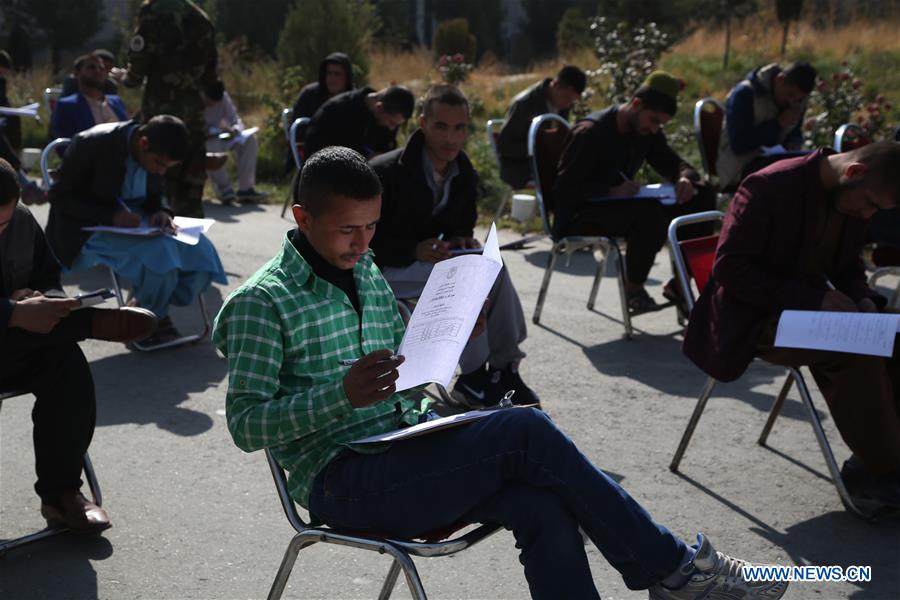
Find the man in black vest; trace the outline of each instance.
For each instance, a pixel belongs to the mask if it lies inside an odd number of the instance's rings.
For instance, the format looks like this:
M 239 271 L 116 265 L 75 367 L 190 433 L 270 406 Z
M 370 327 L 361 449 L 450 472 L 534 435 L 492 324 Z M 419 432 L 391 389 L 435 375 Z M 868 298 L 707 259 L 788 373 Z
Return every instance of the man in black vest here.
M 64 526 L 77 531 L 98 532 L 111 526 L 106 512 L 80 493 L 82 460 L 93 436 L 96 409 L 94 385 L 88 364 L 76 342 L 88 338 L 127 342 L 141 339 L 152 333 L 157 321 L 152 312 L 136 308 L 105 309 L 79 308 L 82 301 L 63 295 L 59 277 L 60 269 L 38 224 L 28 209 L 18 204 L 20 190 L 16 171 L 0 158 L 0 392 L 25 391 L 35 394 L 36 401 L 32 412 L 37 479 L 35 489 L 42 501 L 41 511 L 50 526 Z
M 420 295 L 435 263 L 450 257 L 453 250 L 480 248 L 479 242 L 473 238 L 477 212 L 477 174 L 462 148 L 467 138 L 469 121 L 469 109 L 466 97 L 454 86 L 438 85 L 428 90 L 419 122 L 420 129 L 411 136 L 405 147 L 380 156 L 369 163 L 381 179 L 383 189 L 381 218 L 371 244 L 378 265 L 399 299 L 415 298 Z M 525 355 L 519 347 L 526 337 L 525 321 L 520 302 L 507 270 L 502 269 L 489 296 L 486 333 L 470 341 L 459 361 L 462 373 L 454 387 L 454 396 L 465 404 L 479 406 L 496 404 L 506 390 L 516 390 L 513 400 L 520 404 L 538 403 L 538 397 L 522 380 L 518 372 L 519 363 Z

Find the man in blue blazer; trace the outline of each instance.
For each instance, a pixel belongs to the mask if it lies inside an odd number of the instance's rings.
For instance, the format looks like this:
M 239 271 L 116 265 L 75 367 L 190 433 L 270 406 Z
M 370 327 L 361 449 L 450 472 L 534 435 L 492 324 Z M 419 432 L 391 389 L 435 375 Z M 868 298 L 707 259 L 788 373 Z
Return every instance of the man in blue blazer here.
M 90 54 L 78 57 L 74 63 L 74 73 L 78 83 L 78 93 L 60 98 L 52 114 L 50 132 L 53 138 L 63 137 L 70 138 L 76 134 L 97 124 L 124 121 L 128 119 L 127 109 L 119 96 L 104 94 L 103 88 L 106 77 L 106 71 L 101 59 L 95 55 Z

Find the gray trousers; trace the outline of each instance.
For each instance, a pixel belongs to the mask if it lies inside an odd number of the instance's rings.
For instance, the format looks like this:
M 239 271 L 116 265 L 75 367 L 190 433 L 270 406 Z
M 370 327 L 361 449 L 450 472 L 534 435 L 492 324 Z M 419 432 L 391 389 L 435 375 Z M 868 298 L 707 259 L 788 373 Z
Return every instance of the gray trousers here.
M 524 358 L 525 354 L 519 347 L 527 336 L 526 323 L 521 304 L 507 269 L 503 266 L 489 294 L 490 303 L 487 318 L 487 327 L 483 334 L 469 341 L 464 349 L 460 359 L 460 368 L 463 373 L 470 373 L 488 361 L 492 367 L 503 369 L 516 364 Z M 419 298 L 433 267 L 433 263 L 417 261 L 406 267 L 384 267 L 382 273 L 392 288 L 396 297 L 400 299 Z
M 256 135 L 252 135 L 242 144 L 234 144 L 230 149 L 235 158 L 238 183 L 238 190 L 243 191 L 251 189 L 255 186 L 258 143 Z M 234 193 L 231 183 L 230 175 L 227 166 L 223 166 L 215 171 L 206 171 L 213 185 L 217 197 L 221 198 Z M 226 143 L 218 140 L 208 140 L 207 149 L 212 152 L 222 152 L 229 150 Z

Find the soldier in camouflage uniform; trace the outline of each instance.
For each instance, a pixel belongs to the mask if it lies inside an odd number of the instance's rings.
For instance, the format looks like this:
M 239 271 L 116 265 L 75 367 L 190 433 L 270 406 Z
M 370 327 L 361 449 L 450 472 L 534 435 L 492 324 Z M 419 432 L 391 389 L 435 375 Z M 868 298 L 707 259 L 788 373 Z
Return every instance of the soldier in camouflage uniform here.
M 168 114 L 180 117 L 189 129 L 192 149 L 180 168 L 170 170 L 167 176 L 167 194 L 177 215 L 203 217 L 202 196 L 206 173 L 204 106 L 200 90 L 217 80 L 217 56 L 214 27 L 205 13 L 190 0 L 142 0 L 137 28 L 129 46 L 129 66 L 123 77 L 124 84 L 129 87 L 144 86 L 140 116 L 144 122 L 155 115 Z

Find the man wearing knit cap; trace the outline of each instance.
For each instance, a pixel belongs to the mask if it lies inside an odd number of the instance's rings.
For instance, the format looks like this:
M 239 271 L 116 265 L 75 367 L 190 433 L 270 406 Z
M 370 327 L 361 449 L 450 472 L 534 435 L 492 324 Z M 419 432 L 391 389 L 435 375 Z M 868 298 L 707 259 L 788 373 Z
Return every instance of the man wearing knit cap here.
M 665 243 L 668 224 L 674 217 L 715 208 L 715 194 L 702 183 L 698 172 L 681 158 L 668 144 L 662 128 L 676 113 L 681 82 L 668 73 L 656 71 L 651 73 L 629 101 L 589 115 L 576 123 L 565 142 L 552 192 L 556 212 L 554 230 L 557 236 L 582 235 L 600 235 L 610 237 L 624 237 L 627 243 L 626 292 L 629 310 L 635 315 L 661 308 L 647 292 L 644 286 L 657 253 Z M 632 198 L 641 188 L 633 179 L 646 160 L 662 180 L 675 185 L 676 203 L 664 206 L 657 200 Z M 707 234 L 709 225 L 685 227 L 682 234 L 688 238 Z M 678 301 L 677 287 L 670 282 L 663 291 L 667 298 Z

